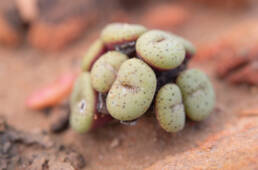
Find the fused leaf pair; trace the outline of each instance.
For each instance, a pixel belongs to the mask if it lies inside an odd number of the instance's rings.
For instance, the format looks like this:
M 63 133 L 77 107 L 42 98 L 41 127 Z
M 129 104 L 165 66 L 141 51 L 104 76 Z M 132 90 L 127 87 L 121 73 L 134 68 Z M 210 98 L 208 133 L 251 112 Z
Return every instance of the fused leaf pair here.
M 158 92 L 155 102 L 155 110 L 157 118 L 162 128 L 169 132 L 176 132 L 183 129 L 185 122 L 185 114 L 191 119 L 195 121 L 201 121 L 208 117 L 212 110 L 214 106 L 215 96 L 212 85 L 207 77 L 204 73 L 199 70 L 195 69 L 191 69 L 183 72 L 178 76 L 176 83 L 169 83 L 163 86 Z

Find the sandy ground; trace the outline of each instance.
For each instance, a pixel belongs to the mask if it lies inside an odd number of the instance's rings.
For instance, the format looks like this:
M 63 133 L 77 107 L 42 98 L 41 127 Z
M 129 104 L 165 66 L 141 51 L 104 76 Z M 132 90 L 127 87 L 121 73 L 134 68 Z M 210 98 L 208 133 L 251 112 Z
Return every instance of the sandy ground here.
M 158 125 L 156 120 L 151 116 L 146 116 L 137 121 L 136 126 L 127 126 L 116 124 L 105 127 L 88 134 L 79 135 L 70 130 L 66 131 L 60 135 L 52 135 L 56 140 L 74 147 L 84 155 L 86 162 L 86 169 L 141 169 L 147 167 L 169 155 L 174 155 L 188 150 L 198 146 L 209 137 L 215 133 L 221 131 L 226 127 L 235 123 L 239 120 L 237 113 L 243 108 L 247 108 L 257 105 L 258 97 L 258 90 L 242 86 L 233 86 L 219 80 L 214 75 L 214 63 L 210 61 L 204 64 L 193 62 L 190 67 L 197 67 L 202 69 L 208 73 L 211 78 L 216 91 L 217 101 L 216 107 L 214 111 L 208 119 L 200 123 L 195 123 L 188 121 L 186 127 L 182 132 L 175 134 L 169 134 L 163 131 Z M 62 73 L 79 67 L 79 63 L 87 47 L 92 36 L 86 34 L 83 38 L 67 49 L 57 53 L 46 53 L 31 48 L 25 45 L 16 49 L 0 48 L 0 115 L 2 115 L 7 119 L 8 123 L 21 130 L 29 131 L 48 130 L 49 124 L 49 116 L 43 113 L 26 109 L 24 103 L 26 98 L 30 93 L 55 79 Z M 250 16 L 255 16 L 253 10 L 234 11 L 218 10 L 197 7 L 191 11 L 193 13 L 191 20 L 181 29 L 177 32 L 193 41 L 196 44 L 207 42 L 215 38 L 232 24 L 236 24 L 240 21 Z

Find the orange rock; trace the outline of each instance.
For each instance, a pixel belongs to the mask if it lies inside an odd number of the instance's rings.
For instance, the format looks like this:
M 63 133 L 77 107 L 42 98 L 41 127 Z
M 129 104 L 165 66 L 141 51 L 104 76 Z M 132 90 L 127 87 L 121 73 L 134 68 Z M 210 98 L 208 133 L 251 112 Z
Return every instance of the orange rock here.
M 180 6 L 176 5 L 170 5 L 165 4 L 167 5 L 160 5 L 149 9 L 143 16 L 141 20 L 143 24 L 147 26 L 147 27 L 161 29 L 169 29 L 177 27 L 182 25 L 186 22 L 189 17 L 189 15 L 188 11 L 184 8 Z
M 70 43 L 72 41 L 79 38 L 84 29 L 84 23 L 81 22 L 81 19 L 72 19 L 55 26 L 51 26 L 51 24 L 46 23 L 42 22 L 36 23 L 31 27 L 29 31 L 28 38 L 31 44 L 35 47 L 44 50 L 51 51 L 55 51 L 60 50 Z
M 254 116 L 258 116 L 258 108 L 250 108 L 252 109 L 249 108 L 247 109 L 245 109 L 239 112 L 239 116 L 242 117 Z
M 50 51 L 60 50 L 73 41 L 79 38 L 89 25 L 92 24 L 97 15 L 93 4 L 94 1 L 86 0 L 79 0 L 75 2 L 67 0 L 60 0 L 62 1 L 57 1 L 54 5 L 50 4 L 51 8 L 50 7 L 44 10 L 39 11 L 39 15 L 40 17 L 35 20 L 32 24 L 29 30 L 28 35 L 28 39 L 31 44 L 37 48 Z
M 167 157 L 163 160 L 159 161 L 146 170 L 172 170 L 187 170 L 191 169 L 206 170 L 212 169 L 213 170 L 219 169 L 228 170 L 234 170 L 247 169 L 254 170 L 258 168 L 258 147 L 257 143 L 258 139 L 258 126 L 256 125 L 255 127 L 249 128 L 242 131 L 231 134 L 229 133 L 225 133 L 210 141 L 203 146 L 196 149 L 179 154 Z
M 250 48 L 255 44 L 258 42 L 258 21 L 255 19 L 251 19 L 244 21 L 235 26 L 234 26 L 223 34 L 220 41 L 231 45 L 235 50 L 245 49 Z
M 195 57 L 195 60 L 200 62 L 201 61 L 214 60 L 216 64 L 216 73 L 219 78 L 227 79 L 231 83 L 236 84 L 243 83 L 251 85 L 258 85 L 258 63 L 258 46 L 256 45 L 258 42 L 258 21 L 251 19 L 238 24 L 240 25 L 235 26 L 217 39 L 217 40 L 210 44 L 201 46 L 203 48 L 199 48 Z
M 252 85 L 258 85 L 258 61 L 254 62 L 251 62 L 253 63 L 247 65 L 241 69 L 228 76 L 228 78 L 227 78 L 229 82 L 234 84 L 241 83 L 246 83 Z
M 125 22 L 127 23 L 131 21 L 130 15 L 125 11 L 123 10 L 116 10 L 112 15 L 110 19 L 110 22 Z
M 215 58 L 219 55 L 223 55 L 226 50 L 226 52 L 230 51 L 228 49 L 232 50 L 232 46 L 225 41 L 221 41 L 217 40 L 208 43 L 202 44 L 198 46 L 196 54 L 194 58 L 194 60 L 200 62 L 204 62 Z
M 220 36 L 214 41 L 207 44 L 207 43 L 204 44 L 199 46 L 195 59 L 199 61 L 206 61 L 210 59 L 214 59 L 218 57 L 219 56 L 223 55 L 224 52 L 230 50 L 237 54 L 240 52 L 248 49 L 249 50 L 254 46 L 252 45 L 257 44 L 258 40 L 258 24 L 257 20 L 253 19 L 248 19 L 250 20 L 244 21 L 228 30 Z
M 217 74 L 219 78 L 225 78 L 231 72 L 240 67 L 244 65 L 248 64 L 249 61 L 245 54 L 238 56 L 237 57 L 235 53 L 234 55 L 234 51 L 230 50 L 229 51 L 224 53 L 224 54 L 219 57 L 222 58 L 218 61 L 216 69 Z
M 31 109 L 35 109 L 35 110 L 39 109 L 43 109 L 47 107 L 53 106 L 59 103 L 65 99 L 71 92 L 75 79 L 77 76 L 77 75 L 73 73 L 69 73 L 63 75 L 54 82 L 36 91 L 30 96 L 28 98 L 26 102 L 26 106 Z
M 245 7 L 249 5 L 250 3 L 250 1 L 248 0 L 217 0 L 213 1 L 209 0 L 193 0 L 191 1 L 197 2 L 208 5 L 212 6 L 223 7 Z
M 252 47 L 249 53 L 249 56 L 248 56 L 250 60 L 258 60 L 258 40 L 256 44 L 256 45 Z

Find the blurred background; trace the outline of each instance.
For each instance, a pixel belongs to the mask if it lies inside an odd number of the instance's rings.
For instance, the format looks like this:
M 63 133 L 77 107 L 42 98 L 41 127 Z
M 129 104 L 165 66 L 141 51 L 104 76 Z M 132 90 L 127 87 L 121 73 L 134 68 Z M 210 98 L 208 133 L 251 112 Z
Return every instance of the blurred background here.
M 204 0 L 162 0 L 158 1 L 150 0 L 78 0 L 75 3 L 68 0 L 2 0 L 0 10 L 0 43 L 9 47 L 19 47 L 25 44 L 44 51 L 59 51 L 64 49 L 69 46 L 74 46 L 79 41 L 85 38 L 92 38 L 98 34 L 99 29 L 109 22 L 118 22 L 139 23 L 151 28 L 157 28 L 172 31 L 183 34 L 185 30 L 192 30 L 188 28 L 199 26 L 204 29 L 207 27 L 206 31 L 216 28 L 217 33 L 222 29 L 226 29 L 235 19 L 239 22 L 250 17 L 255 14 L 257 3 L 253 0 L 218 0 L 214 1 Z M 204 31 L 200 37 L 202 41 L 207 35 Z M 221 20 L 223 27 L 218 24 L 217 20 Z
M 9 123 L 22 130 L 48 130 L 52 119 L 48 114 L 35 114 L 40 111 L 33 111 L 27 108 L 25 104 L 28 96 L 36 90 L 47 85 L 63 75 L 77 72 L 80 67 L 80 63 L 88 48 L 98 36 L 105 25 L 112 22 L 121 22 L 142 24 L 150 29 L 163 29 L 180 35 L 191 41 L 197 48 L 197 52 L 192 61 L 192 65 L 200 67 L 206 71 L 215 83 L 216 90 L 221 94 L 226 90 L 232 90 L 217 82 L 218 78 L 232 85 L 243 84 L 249 86 L 258 86 L 258 69 L 257 65 L 258 57 L 258 0 L 252 0 L 137 0 L 22 0 L 0 0 L 0 105 L 0 116 L 4 116 Z M 102 147 L 98 148 L 105 156 L 109 157 L 109 152 L 105 152 L 105 142 Z M 62 138 L 72 142 L 66 133 Z M 94 157 L 95 153 L 90 152 L 85 155 Z M 249 98 L 247 94 L 243 92 L 241 97 Z M 231 92 L 230 97 L 234 98 L 235 92 Z M 93 145 L 94 141 L 90 141 L 88 145 Z M 115 154 L 114 160 L 120 160 Z M 219 99 L 224 98 L 218 94 Z M 150 132 L 146 131 L 145 136 Z M 189 137 L 188 141 L 193 141 Z M 93 163 L 91 167 L 97 165 Z M 132 158 L 131 162 L 136 161 Z

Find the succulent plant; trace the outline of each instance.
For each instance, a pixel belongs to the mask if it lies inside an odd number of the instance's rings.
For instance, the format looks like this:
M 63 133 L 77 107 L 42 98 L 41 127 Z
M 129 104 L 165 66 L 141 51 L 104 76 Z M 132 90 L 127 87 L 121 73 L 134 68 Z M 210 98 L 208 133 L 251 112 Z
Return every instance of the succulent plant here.
M 112 116 L 112 118 L 119 121 L 123 124 L 131 124 L 149 110 L 155 109 L 156 117 L 161 127 L 168 132 L 177 132 L 183 129 L 185 124 L 186 116 L 193 120 L 198 121 L 204 120 L 212 111 L 215 103 L 215 95 L 210 81 L 204 73 L 195 69 L 186 70 L 189 61 L 195 53 L 195 47 L 187 40 L 174 34 L 159 30 L 148 30 L 144 27 L 140 25 L 133 25 L 116 23 L 107 25 L 102 32 L 100 37 L 89 49 L 83 60 L 82 68 L 83 72 L 79 77 L 75 85 L 71 96 L 70 105 L 72 113 L 70 119 L 71 127 L 79 132 L 89 131 L 98 125 L 102 125 L 110 121 Z
M 94 64 L 91 70 L 91 80 L 93 88 L 99 92 L 104 93 L 108 92 L 116 77 L 116 76 L 121 64 L 126 60 L 129 58 L 125 55 L 119 52 L 115 51 L 110 51 L 101 56 Z
M 189 118 L 196 121 L 200 121 L 203 120 L 208 117 L 208 115 L 212 112 L 215 102 L 215 94 L 211 83 L 206 74 L 201 71 L 197 69 L 189 69 L 179 74 L 178 78 L 177 79 L 177 83 L 181 90 L 183 95 L 184 103 L 186 109 L 186 113 Z
M 168 132 L 176 132 L 182 130 L 185 124 L 185 114 L 184 105 L 182 100 L 182 96 L 181 92 L 179 88 L 176 84 L 168 83 L 159 90 L 156 97 L 155 102 L 155 111 L 157 119 L 161 127 Z

